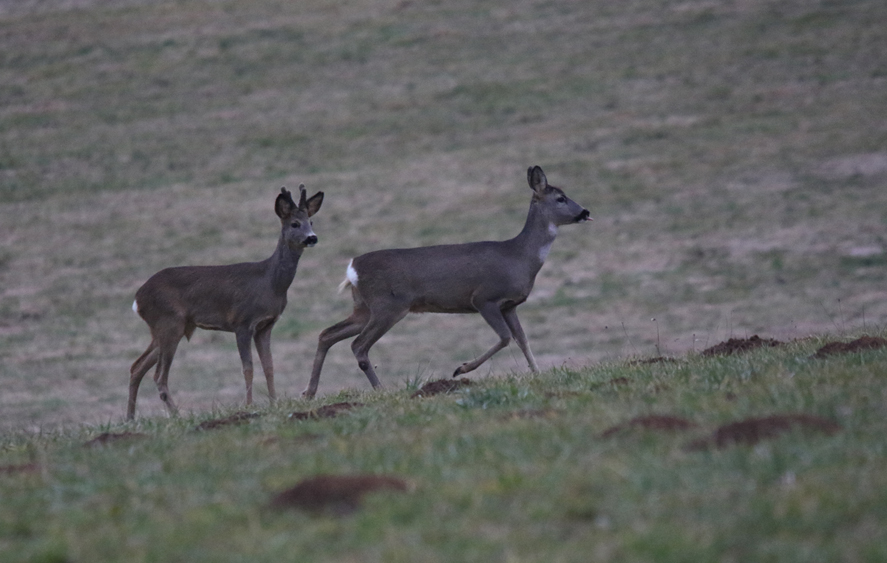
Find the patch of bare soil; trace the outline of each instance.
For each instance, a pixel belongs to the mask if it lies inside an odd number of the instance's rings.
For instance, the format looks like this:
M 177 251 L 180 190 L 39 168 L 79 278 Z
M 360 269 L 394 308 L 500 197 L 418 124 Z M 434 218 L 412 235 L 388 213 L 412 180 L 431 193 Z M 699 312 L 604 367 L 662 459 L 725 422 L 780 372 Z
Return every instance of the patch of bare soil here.
M 227 426 L 238 425 L 245 423 L 252 419 L 260 417 L 261 413 L 252 413 L 244 411 L 239 411 L 223 418 L 204 421 L 195 427 L 195 430 L 209 430 Z
M 17 464 L 0 466 L 0 475 L 29 474 L 38 472 L 40 468 L 39 464 L 31 462 L 33 463 Z
M 647 365 L 661 363 L 678 363 L 679 360 L 669 357 L 658 356 L 658 357 L 649 358 L 643 359 L 637 359 L 629 361 L 627 365 Z
M 341 413 L 352 409 L 364 406 L 364 403 L 354 402 L 341 402 L 323 406 L 309 411 L 299 411 L 291 413 L 288 418 L 293 420 L 319 419 L 324 418 L 333 418 L 337 416 Z
M 777 414 L 765 417 L 751 418 L 720 426 L 709 436 L 695 441 L 689 445 L 689 449 L 706 449 L 711 446 L 723 448 L 736 444 L 754 445 L 762 440 L 771 439 L 793 429 L 800 429 L 828 434 L 834 434 L 840 430 L 840 425 L 828 419 L 814 415 L 800 414 Z
M 745 352 L 762 347 L 775 347 L 783 345 L 783 342 L 773 339 L 766 339 L 760 338 L 757 334 L 745 339 L 737 338 L 733 338 L 715 345 L 702 351 L 699 355 L 706 356 L 726 356 Z
M 83 444 L 84 447 L 95 447 L 104 446 L 114 442 L 128 441 L 130 440 L 147 438 L 148 434 L 130 432 L 112 433 L 105 432 Z
M 447 379 L 442 379 L 426 383 L 417 391 L 412 394 L 410 398 L 425 397 L 440 394 L 446 394 L 462 387 L 470 385 L 471 381 L 465 377 L 457 380 Z
M 633 418 L 626 422 L 610 427 L 601 434 L 602 439 L 630 429 L 639 428 L 647 430 L 654 430 L 677 431 L 687 430 L 697 426 L 696 424 L 686 419 L 679 417 L 667 415 L 647 415 Z
M 816 353 L 811 356 L 814 358 L 821 359 L 829 356 L 882 348 L 887 346 L 887 339 L 879 337 L 864 336 L 850 342 L 830 342 L 818 349 Z
M 369 493 L 382 490 L 408 491 L 408 484 L 403 480 L 394 476 L 380 475 L 358 474 L 354 475 L 319 475 L 302 481 L 295 486 L 276 495 L 271 501 L 271 506 L 275 508 L 297 508 L 315 512 L 328 511 L 336 515 L 346 515 L 359 508 L 362 498 Z

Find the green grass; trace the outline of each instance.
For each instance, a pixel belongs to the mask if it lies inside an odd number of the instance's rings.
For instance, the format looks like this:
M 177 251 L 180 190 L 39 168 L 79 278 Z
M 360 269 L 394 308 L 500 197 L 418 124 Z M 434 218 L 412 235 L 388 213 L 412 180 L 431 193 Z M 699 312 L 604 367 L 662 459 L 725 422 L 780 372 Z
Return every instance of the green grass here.
M 290 422 L 286 413 L 310 407 L 304 401 L 286 401 L 246 425 L 199 432 L 195 424 L 230 411 L 201 412 L 176 419 L 150 418 L 34 434 L 8 433 L 0 443 L 0 465 L 37 462 L 38 472 L 0 475 L 0 546 L 7 561 L 273 561 L 277 560 L 348 561 L 882 561 L 887 553 L 887 496 L 884 398 L 887 352 L 881 350 L 816 361 L 809 356 L 824 341 L 812 339 L 728 358 L 687 357 L 679 363 L 632 366 L 624 362 L 489 379 L 447 396 L 410 400 L 410 389 L 375 393 L 341 393 L 324 401 L 359 400 L 367 405 L 331 419 Z M 318 473 L 345 474 L 358 472 L 399 475 L 411 484 L 411 492 L 370 494 L 359 511 L 345 517 L 268 507 L 273 494 Z M 754 445 L 694 451 L 687 444 L 724 423 L 778 413 L 806 413 L 826 417 L 842 426 L 835 436 L 797 431 Z M 697 429 L 672 432 L 634 429 L 603 439 L 603 430 L 645 413 L 681 416 L 699 425 Z M 149 437 L 87 449 L 82 444 L 103 431 L 141 431 Z M 537 410 L 543 415 L 525 419 L 515 414 Z

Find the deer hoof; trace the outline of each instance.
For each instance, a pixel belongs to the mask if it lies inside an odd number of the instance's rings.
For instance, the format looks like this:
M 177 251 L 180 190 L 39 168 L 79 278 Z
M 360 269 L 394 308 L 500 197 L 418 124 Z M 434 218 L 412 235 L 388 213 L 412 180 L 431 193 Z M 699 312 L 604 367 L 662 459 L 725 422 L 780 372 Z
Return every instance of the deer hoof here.
M 463 364 L 463 365 L 457 368 L 454 372 L 451 377 L 455 378 L 459 376 L 466 372 L 462 370 L 464 370 L 465 364 Z

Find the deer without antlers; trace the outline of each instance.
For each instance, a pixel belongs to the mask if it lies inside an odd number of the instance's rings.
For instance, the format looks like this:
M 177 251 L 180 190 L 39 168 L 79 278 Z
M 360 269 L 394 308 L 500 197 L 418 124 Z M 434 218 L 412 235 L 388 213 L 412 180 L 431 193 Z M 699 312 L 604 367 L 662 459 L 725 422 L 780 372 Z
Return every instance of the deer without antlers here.
M 348 318 L 326 329 L 320 334 L 311 377 L 302 396 L 313 397 L 316 393 L 323 364 L 329 348 L 339 341 L 356 336 L 351 347 L 360 367 L 374 388 L 382 387 L 368 356 L 369 349 L 389 330 L 410 312 L 457 313 L 479 313 L 499 336 L 499 341 L 478 358 L 463 364 L 455 370 L 454 377 L 474 370 L 515 339 L 525 357 L 531 370 L 538 373 L 538 368 L 516 313 L 516 307 L 526 300 L 561 225 L 589 221 L 589 211 L 568 198 L 562 190 L 549 184 L 542 169 L 537 166 L 528 169 L 528 182 L 533 194 L 525 226 L 517 236 L 510 240 L 375 251 L 356 257 L 349 263 L 341 289 L 351 288 L 355 308 Z
M 155 274 L 137 291 L 133 308 L 149 325 L 152 338 L 150 345 L 131 367 L 127 419 L 134 418 L 139 385 L 147 371 L 156 364 L 154 378 L 160 397 L 172 416 L 177 410 L 167 385 L 170 366 L 181 338 L 190 338 L 196 328 L 234 332 L 246 385 L 246 404 L 251 404 L 253 372 L 251 340 L 254 340 L 267 383 L 270 401 L 275 399 L 270 341 L 271 330 L 287 304 L 286 293 L 293 280 L 304 248 L 313 246 L 318 242 L 309 219 L 320 209 L 324 195 L 322 191 L 307 199 L 304 186 L 300 185 L 300 200 L 297 206 L 290 192 L 283 187 L 275 202 L 275 211 L 281 221 L 281 230 L 276 250 L 268 259 L 260 262 L 215 266 L 190 266 L 167 268 Z

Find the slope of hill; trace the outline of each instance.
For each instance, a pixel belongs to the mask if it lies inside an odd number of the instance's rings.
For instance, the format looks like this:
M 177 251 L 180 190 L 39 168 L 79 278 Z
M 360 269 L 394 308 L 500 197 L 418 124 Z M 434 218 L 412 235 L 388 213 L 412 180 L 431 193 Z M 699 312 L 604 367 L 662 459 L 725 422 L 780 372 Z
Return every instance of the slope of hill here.
M 767 335 L 781 339 L 883 326 L 887 315 L 884 230 L 887 223 L 887 96 L 887 6 L 882 2 L 546 2 L 424 2 L 46 1 L 0 3 L 0 427 L 49 428 L 61 423 L 115 421 L 124 411 L 128 367 L 147 343 L 147 327 L 129 311 L 135 288 L 163 266 L 260 260 L 272 252 L 277 230 L 271 203 L 280 185 L 325 190 L 328 198 L 314 224 L 322 242 L 305 254 L 273 342 L 281 394 L 294 398 L 305 384 L 318 331 L 348 313 L 348 299 L 334 294 L 350 256 L 378 248 L 512 237 L 521 228 L 529 199 L 523 172 L 535 163 L 593 213 L 594 223 L 562 230 L 522 317 L 541 366 L 584 366 L 631 356 L 699 350 L 731 336 Z M 437 378 L 488 347 L 496 337 L 477 317 L 425 315 L 404 321 L 372 351 L 382 379 L 394 388 L 413 378 Z M 233 336 L 200 332 L 177 355 L 170 385 L 184 407 L 200 411 L 241 401 L 243 393 Z M 320 392 L 367 386 L 346 345 L 332 349 Z M 515 348 L 496 356 L 487 373 L 502 375 L 526 369 Z M 160 403 L 145 394 L 142 413 L 161 413 Z

